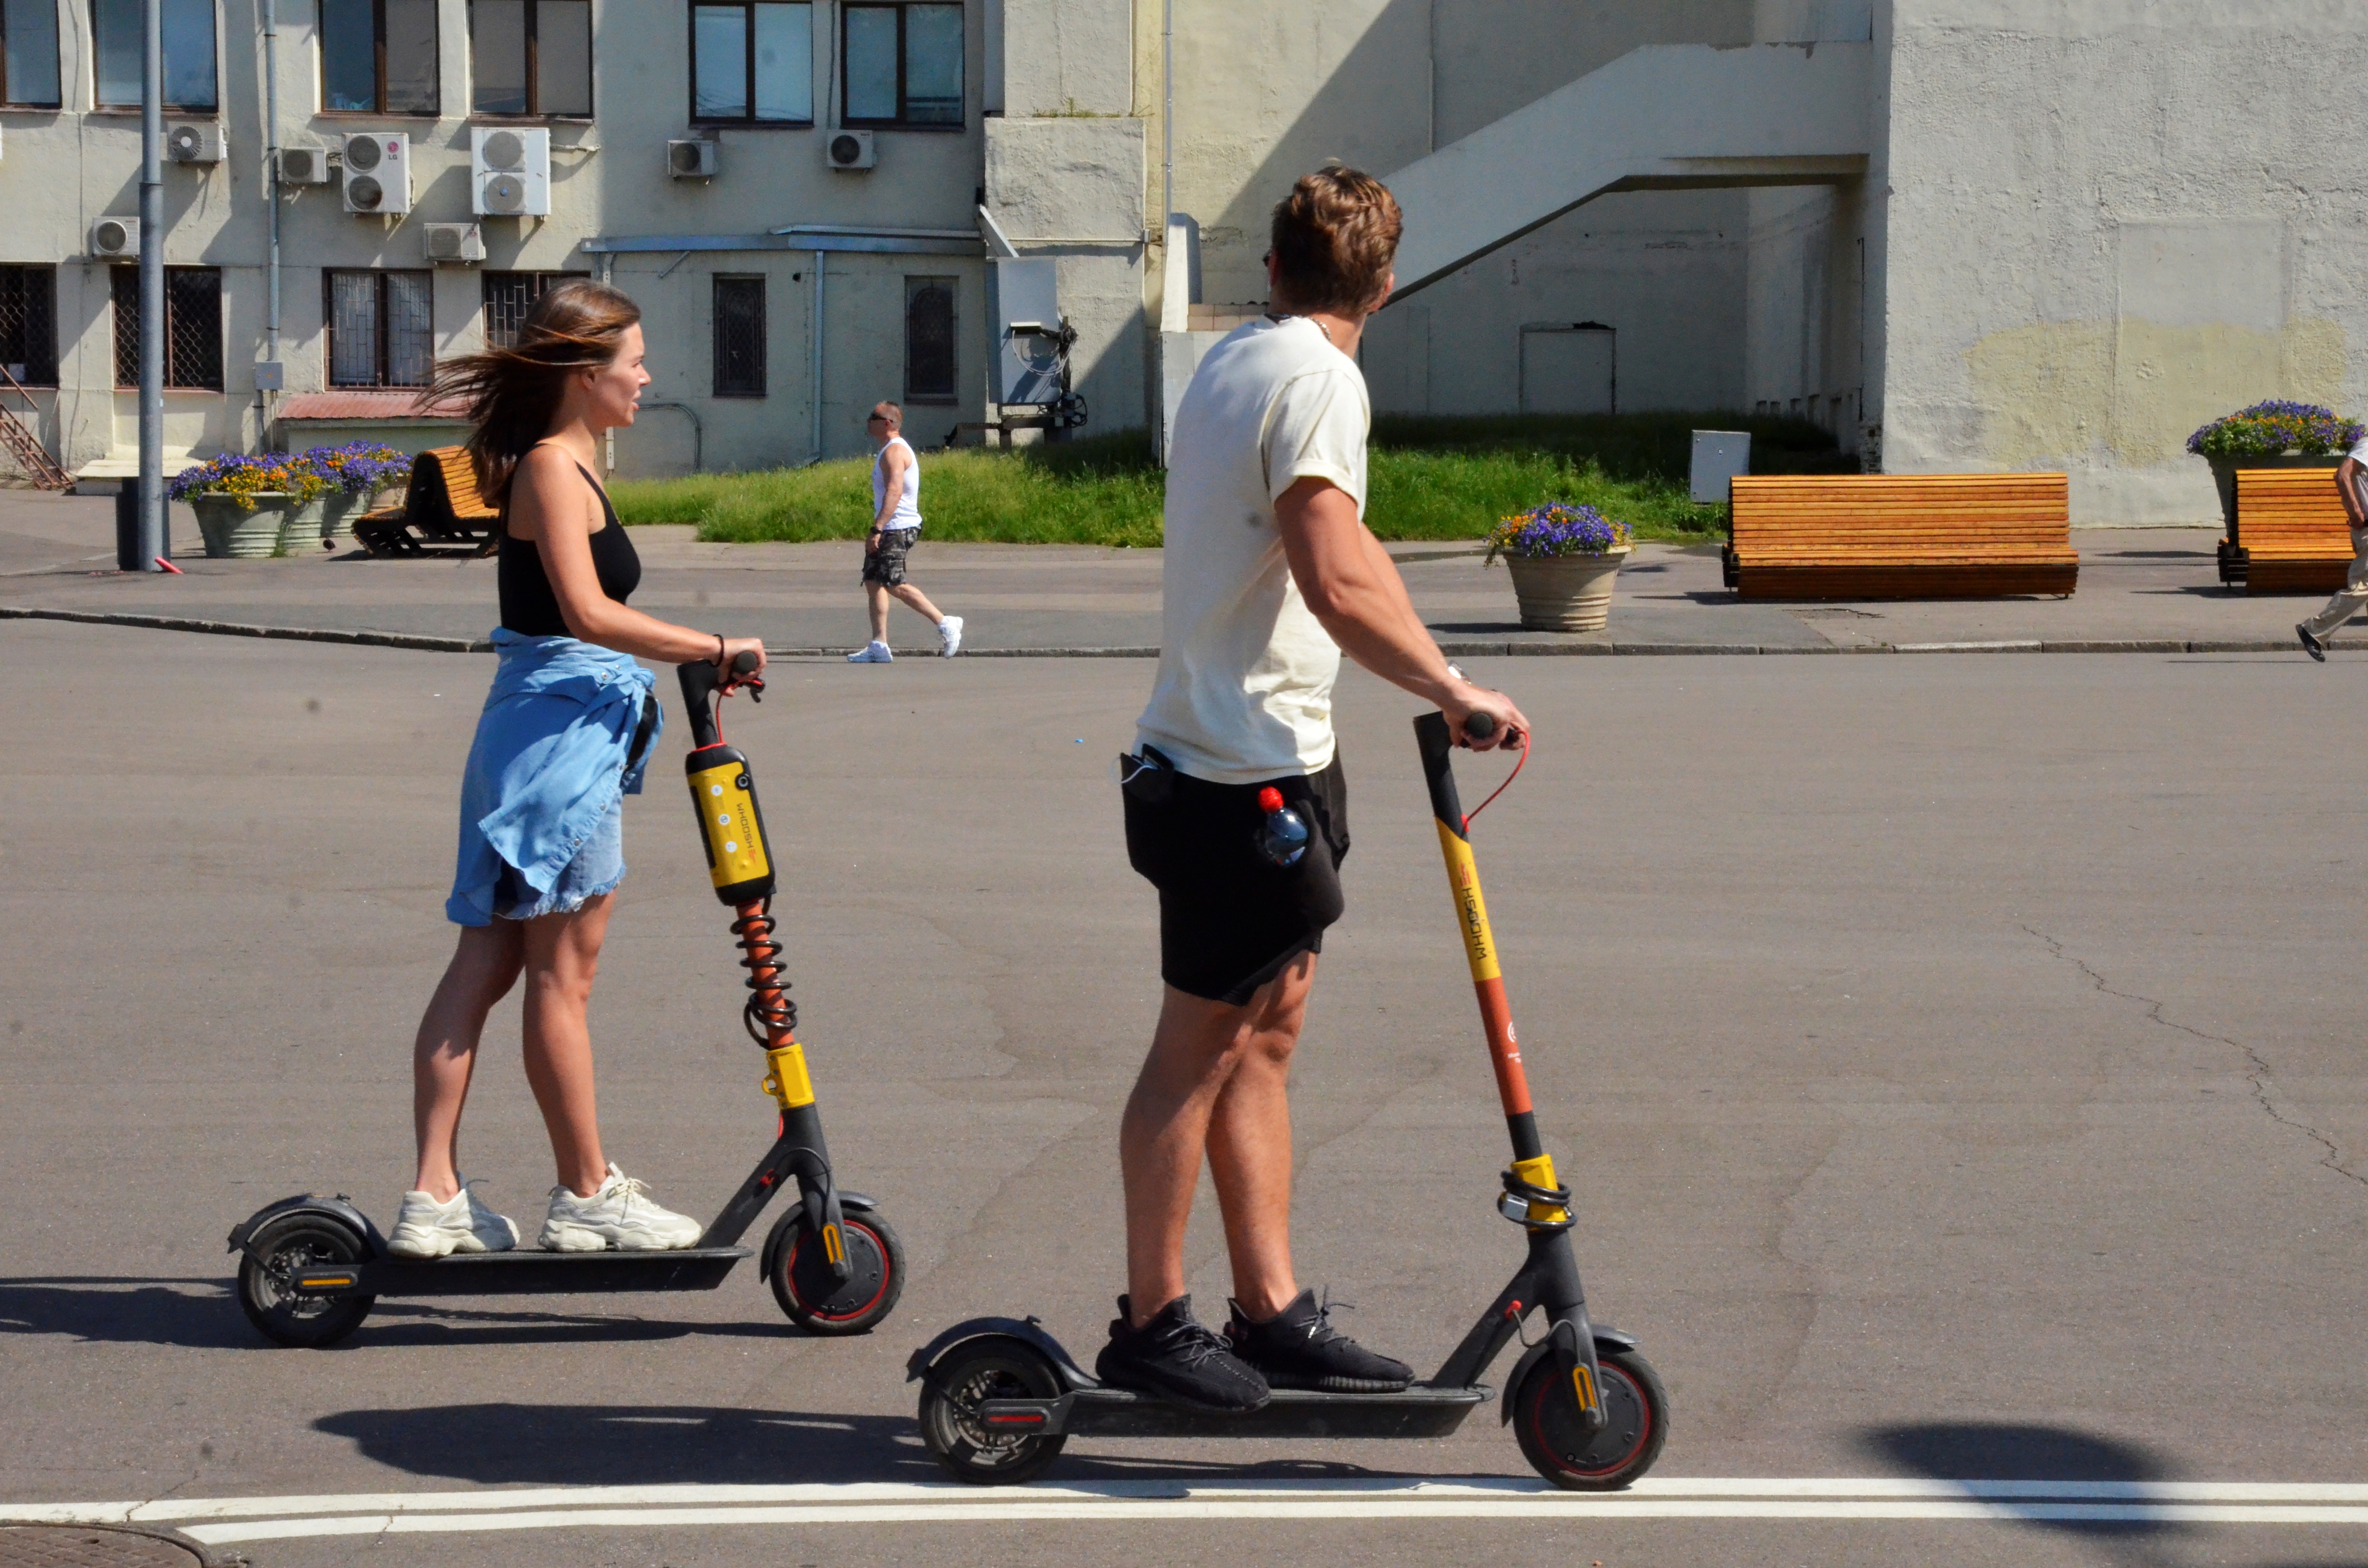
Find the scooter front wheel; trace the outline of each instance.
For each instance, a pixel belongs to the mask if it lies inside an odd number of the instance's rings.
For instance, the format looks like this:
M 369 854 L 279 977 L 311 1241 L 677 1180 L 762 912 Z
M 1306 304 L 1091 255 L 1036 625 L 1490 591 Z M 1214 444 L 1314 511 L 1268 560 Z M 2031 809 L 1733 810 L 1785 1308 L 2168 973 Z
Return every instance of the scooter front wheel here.
M 925 1374 L 917 1417 L 925 1444 L 944 1469 L 957 1479 L 975 1485 L 1015 1484 L 1032 1479 L 1053 1462 L 1064 1446 L 1065 1435 L 1031 1435 L 989 1430 L 978 1409 L 983 1401 L 997 1399 L 1054 1399 L 1060 1394 L 1060 1382 L 1050 1363 L 1036 1349 L 1010 1337 L 987 1337 L 960 1345 Z
M 1586 1430 L 1570 1375 L 1561 1369 L 1554 1355 L 1537 1360 L 1515 1392 L 1512 1424 L 1525 1458 L 1544 1478 L 1567 1490 L 1607 1491 L 1625 1487 L 1649 1470 L 1661 1453 L 1668 1433 L 1668 1397 L 1658 1376 L 1643 1357 L 1630 1350 L 1605 1351 L 1600 1344 L 1600 1394 L 1608 1420 L 1600 1430 Z
M 322 1348 L 344 1339 L 368 1316 L 374 1297 L 326 1297 L 303 1295 L 294 1286 L 299 1271 L 359 1263 L 366 1256 L 363 1243 L 346 1226 L 327 1219 L 302 1216 L 270 1226 L 250 1242 L 241 1261 L 238 1280 L 239 1303 L 252 1324 L 272 1341 L 289 1347 Z
M 802 1206 L 793 1208 L 776 1223 L 765 1251 L 768 1282 L 780 1310 L 798 1326 L 815 1335 L 848 1335 L 867 1332 L 892 1312 L 903 1290 L 905 1259 L 899 1237 L 886 1221 L 870 1207 L 848 1203 L 843 1210 L 842 1239 L 853 1271 L 848 1279 L 839 1279 Z

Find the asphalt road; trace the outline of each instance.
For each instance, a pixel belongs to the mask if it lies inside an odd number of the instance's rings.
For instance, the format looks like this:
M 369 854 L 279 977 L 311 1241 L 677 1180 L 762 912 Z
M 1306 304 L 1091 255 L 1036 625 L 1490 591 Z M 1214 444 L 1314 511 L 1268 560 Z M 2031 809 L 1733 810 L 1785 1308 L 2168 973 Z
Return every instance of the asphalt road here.
M 230 1300 L 223 1233 L 263 1201 L 312 1187 L 350 1192 L 384 1222 L 408 1174 L 408 1036 L 442 960 L 455 781 L 490 666 L 480 658 L 11 621 L 0 627 L 0 1081 L 10 1180 L 0 1228 L 0 1517 L 37 1505 L 149 1502 L 166 1523 L 215 1498 L 356 1533 L 295 1536 L 198 1522 L 259 1565 L 1053 1562 L 2093 1564 L 2328 1564 L 2368 1562 L 2361 1430 L 2368 1090 L 2360 1064 L 2361 766 L 2350 754 L 2368 668 L 2293 656 L 1504 661 L 1473 673 L 1508 684 L 1540 727 L 1536 759 L 1475 834 L 1548 1143 L 1581 1195 L 1580 1257 L 1600 1317 L 1638 1335 L 1672 1391 L 1674 1435 L 1647 1490 L 1577 1507 L 1531 1490 L 1513 1440 L 1489 1417 L 1436 1443 L 1077 1443 L 1027 1499 L 941 1492 L 914 1435 L 904 1357 L 947 1321 L 1029 1311 L 1089 1356 L 1120 1282 L 1113 1124 L 1156 1005 L 1154 909 L 1124 862 L 1109 774 L 1151 672 L 1110 660 L 784 665 L 768 703 L 733 715 L 792 880 L 779 902 L 836 1159 L 904 1233 L 912 1279 L 896 1316 L 864 1341 L 799 1338 L 749 1274 L 706 1296 L 385 1303 L 345 1346 L 321 1354 L 264 1348 Z M 1359 1305 L 1350 1330 L 1420 1363 L 1440 1358 L 1518 1258 L 1517 1235 L 1491 1210 L 1503 1142 L 1398 694 L 1351 675 L 1340 704 L 1356 845 L 1298 1075 L 1302 1274 Z M 724 926 L 665 761 L 627 817 L 628 881 L 596 1002 L 607 1137 L 618 1161 L 680 1209 L 718 1204 L 770 1133 Z M 496 1015 L 469 1124 L 469 1174 L 530 1228 L 550 1177 L 547 1149 L 516 1062 L 514 1003 Z M 602 1525 L 552 1518 L 592 1497 L 487 1497 L 487 1489 L 680 1485 L 821 1490 L 717 1493 L 671 1522 L 629 1490 Z M 2143 1505 L 2071 1509 L 1964 1480 L 2053 1482 Z M 1213 1223 L 1192 1236 L 1195 1296 L 1215 1316 L 1226 1286 Z

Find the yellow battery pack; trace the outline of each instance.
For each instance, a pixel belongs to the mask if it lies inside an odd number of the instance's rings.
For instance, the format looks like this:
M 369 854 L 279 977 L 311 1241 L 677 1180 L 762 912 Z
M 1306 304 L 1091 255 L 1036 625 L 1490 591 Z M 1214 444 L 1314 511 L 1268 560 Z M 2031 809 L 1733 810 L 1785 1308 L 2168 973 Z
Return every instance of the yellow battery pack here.
M 689 790 L 700 823 L 712 885 L 722 903 L 733 906 L 772 895 L 776 880 L 760 812 L 746 758 L 732 747 L 721 744 L 694 751 L 685 759 Z

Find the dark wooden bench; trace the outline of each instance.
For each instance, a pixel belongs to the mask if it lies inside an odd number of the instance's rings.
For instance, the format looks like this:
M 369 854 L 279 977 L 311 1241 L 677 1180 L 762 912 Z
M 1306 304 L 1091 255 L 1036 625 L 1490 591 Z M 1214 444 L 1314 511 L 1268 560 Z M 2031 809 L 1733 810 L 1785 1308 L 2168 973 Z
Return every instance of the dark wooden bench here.
M 1730 541 L 1725 552 L 1725 583 L 1744 600 L 1869 600 L 2072 595 L 2077 585 L 2078 558 L 2068 539 L 2068 487 L 2066 474 L 2043 472 L 1975 475 L 1803 475 L 1736 477 L 1731 483 Z
M 356 518 L 354 537 L 374 556 L 418 556 L 431 552 L 461 551 L 487 556 L 498 548 L 499 514 L 481 497 L 473 468 L 464 447 L 428 449 L 415 456 L 405 496 L 401 504 L 375 509 Z
M 2333 470 L 2323 468 L 2240 469 L 2237 471 L 2237 517 L 2219 547 L 2220 580 L 2231 587 L 2242 585 L 2248 593 L 2305 592 L 2329 594 L 2344 585 L 2353 556 L 2348 517 L 2342 506 Z

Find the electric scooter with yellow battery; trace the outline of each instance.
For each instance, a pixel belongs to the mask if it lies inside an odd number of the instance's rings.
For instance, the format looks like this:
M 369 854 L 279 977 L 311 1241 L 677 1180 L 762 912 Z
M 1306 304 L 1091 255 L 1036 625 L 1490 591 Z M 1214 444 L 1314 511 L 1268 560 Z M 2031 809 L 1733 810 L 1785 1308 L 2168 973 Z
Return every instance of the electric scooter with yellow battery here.
M 362 1323 L 377 1298 L 714 1290 L 752 1250 L 738 1244 L 775 1195 L 795 1185 L 798 1197 L 766 1237 L 761 1266 L 781 1311 L 810 1334 L 835 1335 L 866 1332 L 894 1310 L 904 1282 L 902 1244 L 871 1199 L 837 1186 L 813 1085 L 794 1029 L 797 1017 L 768 907 L 778 879 L 746 758 L 721 737 L 720 700 L 736 687 L 762 699 L 751 656 L 744 653 L 730 677 L 703 662 L 677 666 L 695 742 L 685 766 L 715 892 L 736 915 L 731 926 L 747 973 L 744 1023 L 767 1057 L 763 1086 L 778 1106 L 775 1143 L 691 1248 L 668 1251 L 549 1252 L 529 1247 L 421 1260 L 393 1257 L 372 1222 L 348 1199 L 304 1195 L 271 1204 L 233 1230 L 228 1244 L 241 1256 L 238 1295 L 247 1317 L 264 1335 L 284 1346 L 319 1347 L 340 1341 Z
M 919 1423 L 926 1446 L 951 1475 L 977 1484 L 1017 1483 L 1042 1471 L 1071 1436 L 1231 1437 L 1436 1437 L 1447 1435 L 1496 1393 L 1479 1379 L 1532 1313 L 1544 1322 L 1508 1377 L 1500 1409 L 1528 1460 L 1549 1482 L 1572 1490 L 1617 1490 L 1644 1474 L 1660 1455 L 1668 1432 L 1668 1401 L 1660 1381 L 1629 1335 L 1590 1322 L 1572 1246 L 1573 1204 L 1541 1142 L 1451 761 L 1453 738 L 1443 716 L 1432 712 L 1415 722 L 1417 744 L 1513 1153 L 1495 1205 L 1525 1233 L 1526 1259 L 1432 1378 L 1395 1392 L 1364 1393 L 1275 1389 L 1267 1405 L 1247 1414 L 1200 1409 L 1098 1382 L 1033 1319 L 976 1318 L 952 1327 L 910 1358 L 907 1380 L 920 1380 Z M 1484 712 L 1466 721 L 1471 733 L 1486 739 L 1495 722 Z

